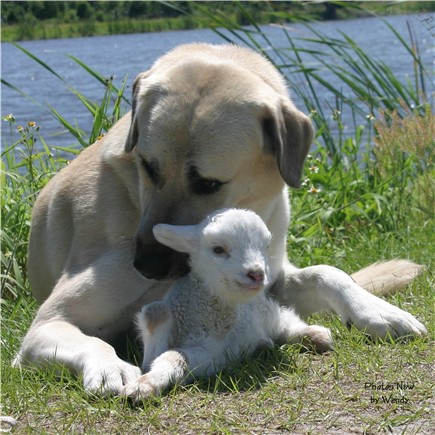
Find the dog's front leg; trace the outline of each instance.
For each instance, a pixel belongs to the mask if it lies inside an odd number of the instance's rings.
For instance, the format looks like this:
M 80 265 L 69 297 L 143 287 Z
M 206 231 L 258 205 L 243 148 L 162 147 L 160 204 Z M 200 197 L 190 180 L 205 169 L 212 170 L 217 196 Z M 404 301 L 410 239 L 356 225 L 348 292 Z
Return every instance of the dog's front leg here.
M 120 359 L 112 346 L 97 337 L 89 336 L 81 332 L 79 328 L 64 320 L 55 320 L 46 322 L 37 322 L 33 324 L 23 342 L 20 350 L 13 363 L 14 366 L 31 365 L 42 368 L 58 363 L 67 367 L 75 373 L 83 375 L 83 384 L 86 391 L 102 395 L 111 394 L 119 394 L 125 384 L 137 378 L 141 373 L 139 367 L 134 366 Z
M 338 314 L 344 324 L 352 324 L 373 337 L 385 338 L 389 336 L 393 338 L 409 335 L 421 335 L 426 333 L 425 327 L 410 314 L 373 295 L 356 284 L 354 280 L 344 272 L 334 267 L 321 265 L 298 269 L 288 265 L 281 274 L 271 291 L 271 293 L 281 304 L 294 307 L 300 315 L 305 316 L 315 312 L 326 311 Z
M 122 251 L 119 256 L 121 260 L 117 261 L 116 252 L 111 251 L 95 261 L 92 266 L 78 273 L 64 273 L 49 297 L 41 306 L 33 323 L 24 339 L 14 365 L 25 364 L 42 367 L 57 363 L 64 365 L 83 378 L 84 387 L 87 391 L 101 394 L 120 393 L 124 385 L 140 376 L 140 369 L 120 359 L 113 348 L 108 342 L 127 331 L 133 320 L 134 313 L 140 310 L 143 304 L 162 297 L 169 284 L 154 283 L 145 279 L 132 268 L 122 263 Z

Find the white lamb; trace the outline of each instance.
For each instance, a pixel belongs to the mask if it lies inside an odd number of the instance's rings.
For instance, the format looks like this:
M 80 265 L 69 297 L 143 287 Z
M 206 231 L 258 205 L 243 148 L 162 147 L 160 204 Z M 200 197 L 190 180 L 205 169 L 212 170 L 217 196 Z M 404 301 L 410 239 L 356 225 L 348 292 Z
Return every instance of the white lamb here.
M 258 347 L 269 346 L 274 343 L 299 342 L 307 338 L 319 352 L 332 348 L 332 338 L 329 330 L 317 325 L 309 326 L 291 309 L 282 307 L 265 295 L 264 287 L 269 283 L 269 265 L 268 246 L 271 240 L 271 235 L 264 222 L 252 211 L 236 209 L 219 210 L 198 225 L 185 226 L 155 225 L 153 232 L 158 241 L 176 250 L 190 255 L 191 273 L 176 281 L 162 301 L 146 304 L 136 318 L 144 346 L 144 355 L 142 369 L 145 374 L 125 387 L 125 394 L 137 400 L 160 394 L 162 390 L 178 382 L 200 375 L 212 375 L 226 366 L 229 360 L 252 354 Z

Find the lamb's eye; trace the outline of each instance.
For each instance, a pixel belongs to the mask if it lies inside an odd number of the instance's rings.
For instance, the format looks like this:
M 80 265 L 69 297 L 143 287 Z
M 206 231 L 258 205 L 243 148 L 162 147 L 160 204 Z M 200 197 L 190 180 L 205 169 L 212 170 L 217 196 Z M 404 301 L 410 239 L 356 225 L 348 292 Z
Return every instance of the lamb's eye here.
M 218 255 L 221 255 L 226 253 L 225 249 L 221 246 L 216 246 L 213 248 L 213 252 Z

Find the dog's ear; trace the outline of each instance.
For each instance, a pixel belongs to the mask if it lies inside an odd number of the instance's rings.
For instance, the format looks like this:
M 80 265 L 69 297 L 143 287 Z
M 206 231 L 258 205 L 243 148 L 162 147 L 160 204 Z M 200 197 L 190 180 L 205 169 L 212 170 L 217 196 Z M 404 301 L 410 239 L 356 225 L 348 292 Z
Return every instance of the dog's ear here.
M 127 153 L 132 151 L 136 145 L 138 137 L 137 112 L 138 104 L 139 100 L 140 84 L 142 80 L 149 76 L 151 71 L 147 71 L 138 75 L 135 79 L 133 83 L 132 94 L 132 101 L 131 122 L 130 129 L 126 141 L 125 146 L 125 150 Z
M 300 187 L 303 168 L 306 157 L 314 135 L 314 130 L 309 118 L 301 112 L 289 101 L 284 100 L 281 104 L 281 107 L 276 110 L 269 110 L 263 120 L 263 126 L 265 149 L 268 152 L 272 152 L 276 157 L 281 176 L 287 185 L 296 188 Z

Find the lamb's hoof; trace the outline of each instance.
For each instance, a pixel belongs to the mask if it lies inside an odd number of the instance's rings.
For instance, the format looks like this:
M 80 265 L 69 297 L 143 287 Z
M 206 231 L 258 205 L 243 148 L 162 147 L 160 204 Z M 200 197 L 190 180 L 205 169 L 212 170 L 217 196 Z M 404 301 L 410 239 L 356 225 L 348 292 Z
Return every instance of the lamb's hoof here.
M 311 350 L 313 350 L 317 353 L 321 353 L 333 350 L 333 341 L 331 331 L 327 328 L 317 325 L 309 325 L 304 332 L 302 343 Z
M 134 381 L 126 385 L 123 390 L 121 395 L 126 398 L 130 399 L 136 403 L 155 397 L 159 396 L 157 388 L 150 382 L 149 376 L 146 374 L 139 377 L 139 378 Z

